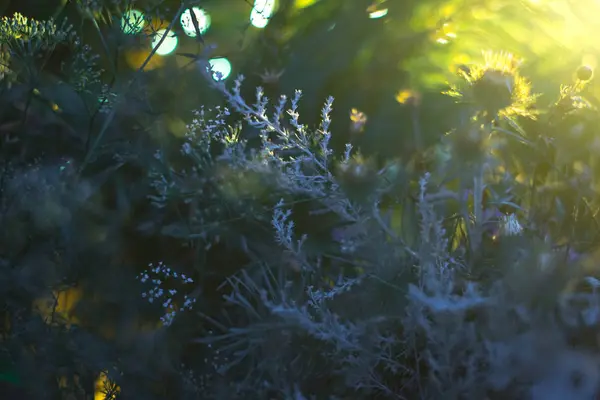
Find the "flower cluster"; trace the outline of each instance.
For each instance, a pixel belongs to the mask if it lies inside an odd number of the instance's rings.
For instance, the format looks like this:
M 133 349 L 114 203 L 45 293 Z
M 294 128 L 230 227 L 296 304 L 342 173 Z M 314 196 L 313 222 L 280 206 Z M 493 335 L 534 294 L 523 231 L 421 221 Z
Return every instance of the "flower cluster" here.
M 177 305 L 174 299 L 178 292 L 176 288 L 166 288 L 165 285 L 169 280 L 176 281 L 183 285 L 194 284 L 193 280 L 184 274 L 180 274 L 165 265 L 160 261 L 156 266 L 152 264 L 149 265 L 150 269 L 142 272 L 137 279 L 143 284 L 150 283 L 151 287 L 148 291 L 144 291 L 141 296 L 151 303 L 161 303 L 165 313 L 160 319 L 164 326 L 168 326 L 172 324 L 178 312 L 192 309 L 196 299 L 185 293 L 182 297 L 182 303 Z

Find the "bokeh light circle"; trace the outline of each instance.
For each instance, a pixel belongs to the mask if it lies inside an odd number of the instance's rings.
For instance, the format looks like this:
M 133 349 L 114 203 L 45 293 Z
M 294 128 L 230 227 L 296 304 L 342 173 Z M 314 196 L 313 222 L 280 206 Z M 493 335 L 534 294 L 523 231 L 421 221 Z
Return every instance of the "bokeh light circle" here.
M 250 22 L 254 27 L 259 28 L 264 28 L 267 26 L 275 8 L 275 0 L 255 0 L 253 8 L 250 17 Z
M 163 56 L 170 54 L 177 48 L 178 44 L 178 39 L 175 33 L 172 30 L 163 41 L 156 51 L 156 54 Z M 152 40 L 152 48 L 156 47 L 159 43 L 161 39 L 166 33 L 166 29 L 158 30 Z
M 181 16 L 180 21 L 182 28 L 185 34 L 191 37 L 196 37 L 197 33 L 194 25 L 192 17 L 192 12 L 196 18 L 198 24 L 198 28 L 201 35 L 205 33 L 210 27 L 211 23 L 211 18 L 209 14 L 204 10 L 198 7 L 192 7 L 191 9 L 187 9 Z
M 134 9 L 125 12 L 121 19 L 121 27 L 122 31 L 126 34 L 136 34 L 140 33 L 143 29 L 145 24 L 144 15 L 141 11 Z
M 210 65 L 212 70 L 212 76 L 215 81 L 219 81 L 227 79 L 231 73 L 232 69 L 231 64 L 227 58 L 223 57 L 219 57 L 217 58 L 213 58 L 208 61 Z M 220 76 L 217 74 L 220 73 Z

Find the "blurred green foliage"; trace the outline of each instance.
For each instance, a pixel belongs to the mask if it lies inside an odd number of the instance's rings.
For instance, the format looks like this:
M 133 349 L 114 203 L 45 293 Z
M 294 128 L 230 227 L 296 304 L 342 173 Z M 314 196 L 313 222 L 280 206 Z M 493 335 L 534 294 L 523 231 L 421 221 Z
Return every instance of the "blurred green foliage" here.
M 482 50 L 504 50 L 525 58 L 523 72 L 539 84 L 533 90 L 544 93 L 556 92 L 560 83 L 572 80 L 574 70 L 582 63 L 595 65 L 599 50 L 595 38 L 595 17 L 600 11 L 600 4 L 594 0 L 574 1 L 433 0 L 429 1 L 333 0 L 281 0 L 275 3 L 277 11 L 265 29 L 253 28 L 248 21 L 253 2 L 244 0 L 224 2 L 205 0 L 197 3 L 211 15 L 212 25 L 204 37 L 205 43 L 218 46 L 213 54 L 227 56 L 233 64 L 233 77 L 240 72 L 250 78 L 249 85 L 263 83 L 259 76 L 267 71 L 283 72 L 276 84 L 266 83 L 267 94 L 290 93 L 300 87 L 305 94 L 304 114 L 316 120 L 322 100 L 330 94 L 337 98 L 333 121 L 340 147 L 347 140 L 348 118 L 351 107 L 366 113 L 369 121 L 361 141 L 364 147 L 376 153 L 383 152 L 390 156 L 405 155 L 399 147 L 410 148 L 402 138 L 412 136 L 410 127 L 398 132 L 400 122 L 414 119 L 412 110 L 396 101 L 397 92 L 408 90 L 416 91 L 422 99 L 420 115 L 447 109 L 447 117 L 433 121 L 423 117 L 419 128 L 430 143 L 455 123 L 452 103 L 440 94 L 456 77 L 457 66 L 480 61 Z M 35 7 L 35 17 L 64 16 L 81 21 L 86 40 L 97 50 L 103 46 L 84 12 L 94 3 L 92 14 L 109 23 L 128 7 L 123 3 L 108 2 L 44 2 L 44 8 Z M 218 101 L 191 72 L 185 75 L 186 87 L 178 86 L 167 77 L 182 76 L 168 68 L 180 68 L 186 61 L 175 55 L 165 57 L 156 85 L 163 103 L 176 95 L 181 102 L 178 110 L 169 107 L 169 112 L 184 114 L 191 106 L 208 97 Z M 136 7 L 158 10 L 166 21 L 178 6 L 177 1 L 163 2 L 136 2 Z M 201 50 L 198 43 L 179 32 L 180 42 L 177 52 L 193 54 Z M 31 8 L 18 2 L 11 2 L 3 7 L 6 13 L 18 10 L 31 14 Z M 371 10 L 388 10 L 382 18 L 369 19 Z M 111 55 L 119 45 L 122 53 L 126 50 L 107 35 Z M 106 54 L 102 54 L 103 63 L 107 63 Z M 156 105 L 166 111 L 166 104 Z M 547 104 L 552 99 L 541 99 Z

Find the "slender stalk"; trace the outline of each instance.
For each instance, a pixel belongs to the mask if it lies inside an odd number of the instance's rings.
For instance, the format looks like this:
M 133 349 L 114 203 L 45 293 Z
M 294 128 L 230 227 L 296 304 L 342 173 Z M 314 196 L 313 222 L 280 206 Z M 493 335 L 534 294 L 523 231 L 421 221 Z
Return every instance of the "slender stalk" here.
M 422 134 L 419 115 L 419 107 L 415 104 L 411 106 L 411 117 L 413 129 L 414 140 L 415 146 L 418 152 L 422 151 L 423 147 L 423 143 Z
M 158 43 L 153 48 L 143 63 L 138 69 L 128 84 L 127 87 L 122 95 L 126 94 L 136 81 L 144 70 L 158 49 L 172 30 L 175 24 L 179 19 L 181 14 L 186 7 L 185 2 L 182 2 L 175 15 L 162 35 Z M 79 174 L 83 171 L 87 165 L 91 162 L 93 155 L 113 120 L 116 115 L 117 106 L 115 105 L 106 118 L 97 136 L 86 155 L 86 156 L 79 169 Z M 121 96 L 121 101 L 124 99 Z
M 474 218 L 474 228 L 471 232 L 472 238 L 471 236 L 472 251 L 476 251 L 480 246 L 482 237 L 483 215 L 483 193 L 485 188 L 483 179 L 484 165 L 482 162 L 477 168 L 473 183 L 473 196 Z

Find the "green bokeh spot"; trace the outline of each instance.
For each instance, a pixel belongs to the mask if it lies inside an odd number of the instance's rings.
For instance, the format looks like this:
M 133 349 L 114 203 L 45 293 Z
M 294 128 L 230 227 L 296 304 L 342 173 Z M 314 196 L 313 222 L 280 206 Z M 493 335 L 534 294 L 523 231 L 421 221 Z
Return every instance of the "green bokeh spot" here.
M 143 29 L 145 24 L 144 15 L 141 11 L 133 9 L 124 13 L 121 22 L 121 27 L 122 31 L 126 34 L 136 34 L 140 33 Z

